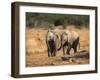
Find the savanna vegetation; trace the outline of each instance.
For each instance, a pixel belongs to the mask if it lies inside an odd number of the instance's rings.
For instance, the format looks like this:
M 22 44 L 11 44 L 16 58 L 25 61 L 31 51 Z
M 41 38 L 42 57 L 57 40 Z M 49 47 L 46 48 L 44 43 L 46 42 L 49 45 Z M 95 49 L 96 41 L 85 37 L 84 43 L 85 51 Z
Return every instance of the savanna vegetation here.
M 42 13 L 33 13 L 35 14 L 31 13 L 26 13 L 26 26 L 31 28 L 35 27 L 39 28 L 37 27 L 41 27 L 48 28 L 59 25 L 63 25 L 63 28 L 66 28 L 67 25 L 75 25 L 77 29 L 78 28 L 83 28 L 80 26 L 85 26 L 87 29 L 89 26 L 89 16 L 87 15 L 77 15 L 63 14 L 56 14 Z

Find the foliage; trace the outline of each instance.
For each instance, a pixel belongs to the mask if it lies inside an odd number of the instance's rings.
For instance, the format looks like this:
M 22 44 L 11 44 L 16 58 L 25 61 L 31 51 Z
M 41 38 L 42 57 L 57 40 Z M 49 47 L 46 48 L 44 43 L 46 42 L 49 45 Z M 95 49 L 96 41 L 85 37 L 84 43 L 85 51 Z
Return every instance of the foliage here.
M 81 28 L 78 26 L 84 26 L 88 27 L 89 25 L 89 15 L 78 15 L 64 14 L 58 14 L 44 13 L 28 13 L 27 11 L 26 16 L 26 26 L 31 28 L 32 27 L 38 27 L 36 28 L 40 27 L 38 28 L 43 27 L 48 28 L 49 27 L 62 25 L 64 29 L 65 28 L 66 28 L 67 25 L 74 25 L 78 28 Z

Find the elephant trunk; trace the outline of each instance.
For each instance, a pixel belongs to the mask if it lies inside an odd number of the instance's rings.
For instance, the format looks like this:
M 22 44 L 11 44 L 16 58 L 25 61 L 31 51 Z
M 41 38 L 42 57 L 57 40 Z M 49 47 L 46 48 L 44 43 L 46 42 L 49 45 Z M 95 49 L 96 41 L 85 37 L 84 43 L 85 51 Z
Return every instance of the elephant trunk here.
M 59 51 L 62 47 L 62 44 L 61 44 L 60 48 L 56 49 Z
M 57 50 L 59 51 L 62 47 L 63 46 L 62 43 L 62 38 L 59 43 L 60 43 L 59 48 Z

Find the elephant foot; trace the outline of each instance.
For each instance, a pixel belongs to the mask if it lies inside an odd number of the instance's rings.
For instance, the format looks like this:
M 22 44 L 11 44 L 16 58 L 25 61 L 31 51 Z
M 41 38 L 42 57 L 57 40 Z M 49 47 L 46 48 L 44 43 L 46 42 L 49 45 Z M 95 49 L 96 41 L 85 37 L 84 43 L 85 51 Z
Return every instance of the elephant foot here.
M 48 57 L 51 57 L 53 55 L 48 54 Z

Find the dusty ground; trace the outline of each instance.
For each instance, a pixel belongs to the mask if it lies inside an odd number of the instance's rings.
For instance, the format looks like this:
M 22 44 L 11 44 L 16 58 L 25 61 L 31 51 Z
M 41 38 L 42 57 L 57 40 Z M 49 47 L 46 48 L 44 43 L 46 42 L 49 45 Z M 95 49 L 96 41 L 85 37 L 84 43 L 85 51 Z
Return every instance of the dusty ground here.
M 61 49 L 59 52 L 58 51 L 56 57 L 51 57 L 49 58 L 47 54 L 47 47 L 45 41 L 45 35 L 47 31 L 46 29 L 40 29 L 30 28 L 32 29 L 26 28 L 26 67 L 42 66 L 53 66 L 57 65 L 55 66 L 62 65 L 67 65 L 72 64 L 70 65 L 79 64 L 89 64 L 89 59 L 84 57 L 85 58 L 78 58 L 74 60 L 76 61 L 72 61 L 68 60 L 64 61 L 60 58 L 64 55 L 63 54 Z M 85 28 L 81 29 L 82 30 L 73 28 L 72 29 L 78 32 L 80 36 L 80 44 L 81 46 L 79 51 L 85 50 L 89 51 L 89 30 Z M 65 31 L 66 29 L 65 30 L 63 29 L 60 31 Z

